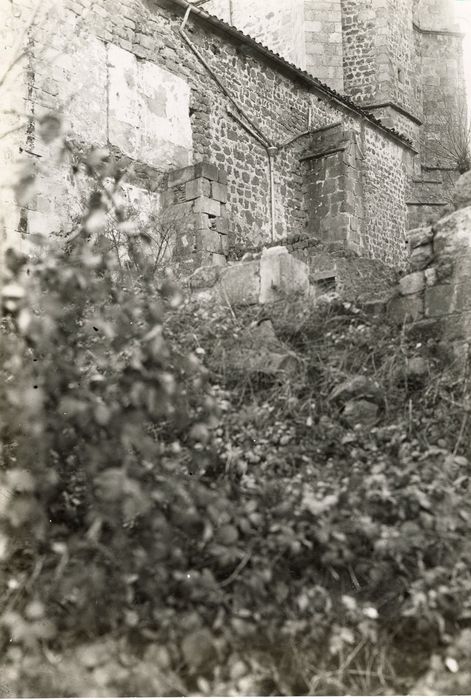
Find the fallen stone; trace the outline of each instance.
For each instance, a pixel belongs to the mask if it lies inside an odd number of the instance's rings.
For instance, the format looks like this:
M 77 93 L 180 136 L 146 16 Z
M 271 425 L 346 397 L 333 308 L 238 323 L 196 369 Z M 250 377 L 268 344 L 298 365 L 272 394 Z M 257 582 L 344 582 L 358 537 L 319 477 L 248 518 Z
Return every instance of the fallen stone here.
M 421 378 L 428 374 L 428 367 L 427 363 L 424 358 L 420 357 L 414 357 L 407 360 L 406 371 L 407 377 L 412 379 Z
M 358 303 L 361 307 L 363 311 L 369 315 L 377 316 L 378 315 L 386 315 L 388 305 L 391 301 L 394 295 L 394 290 L 388 290 L 372 297 L 364 296 L 359 298 Z
M 365 399 L 361 399 L 357 400 L 350 400 L 346 403 L 341 415 L 347 424 L 351 427 L 355 427 L 359 425 L 366 428 L 371 428 L 377 423 L 379 410 L 377 404 Z
M 471 247 L 471 206 L 459 210 L 440 220 L 435 226 L 435 236 L 433 242 L 434 255 L 460 255 Z
M 292 375 L 300 369 L 300 361 L 296 354 L 277 338 L 271 320 L 264 320 L 253 328 L 249 328 L 244 331 L 237 346 L 229 348 L 221 346 L 217 348 L 210 359 L 210 364 L 220 371 L 234 370 L 245 374 L 258 373 L 266 375 L 275 375 L 279 373 Z
M 206 289 L 203 295 L 205 299 L 213 298 L 217 302 L 235 305 L 247 305 L 268 303 L 292 296 L 301 295 L 308 297 L 310 290 L 308 265 L 292 256 L 282 245 L 264 250 L 260 258 L 243 261 L 221 268 L 215 273 L 206 268 L 201 268 L 189 279 L 190 289 L 198 291 L 198 296 L 202 297 L 201 292 Z
M 258 260 L 252 260 L 247 262 L 237 263 L 226 268 L 220 279 L 217 292 L 221 302 L 225 301 L 233 305 L 249 305 L 258 303 L 260 295 L 260 264 Z
M 217 654 L 213 636 L 207 629 L 203 628 L 202 629 L 191 632 L 182 640 L 181 647 L 182 656 L 189 669 L 193 672 L 201 672 L 206 666 L 210 666 Z
M 455 184 L 452 197 L 455 208 L 460 209 L 466 207 L 471 206 L 471 169 L 465 173 L 461 175 Z
M 437 282 L 438 281 L 437 270 L 435 267 L 429 267 L 431 268 L 427 268 L 424 272 L 425 278 L 425 282 L 426 286 L 434 286 Z
M 433 238 L 433 234 L 432 227 L 428 226 L 411 230 L 407 233 L 407 241 L 411 251 L 418 247 L 431 243 Z
M 342 402 L 346 402 L 353 398 L 357 399 L 364 398 L 379 405 L 383 403 L 384 399 L 384 392 L 378 383 L 368 377 L 361 375 L 356 375 L 334 388 L 330 395 L 330 400 Z
M 425 296 L 425 313 L 426 317 L 435 317 L 446 316 L 455 310 L 453 304 L 455 296 L 455 290 L 453 285 L 449 284 L 442 284 L 427 288 Z
M 221 266 L 213 265 L 209 265 L 198 268 L 188 279 L 187 282 L 191 290 L 209 288 L 214 287 L 218 281 L 221 273 Z
M 409 261 L 409 267 L 411 271 L 423 270 L 430 265 L 433 260 L 434 256 L 432 247 L 431 243 L 425 245 L 421 245 L 412 250 L 411 255 Z
M 400 293 L 404 296 L 417 293 L 424 289 L 425 285 L 425 276 L 423 271 L 417 271 L 409 274 L 403 277 L 399 281 L 399 287 Z
M 388 316 L 393 323 L 402 324 L 405 322 L 416 321 L 424 317 L 424 299 L 422 293 L 418 293 L 402 297 L 398 296 L 393 298 L 389 304 L 388 309 Z

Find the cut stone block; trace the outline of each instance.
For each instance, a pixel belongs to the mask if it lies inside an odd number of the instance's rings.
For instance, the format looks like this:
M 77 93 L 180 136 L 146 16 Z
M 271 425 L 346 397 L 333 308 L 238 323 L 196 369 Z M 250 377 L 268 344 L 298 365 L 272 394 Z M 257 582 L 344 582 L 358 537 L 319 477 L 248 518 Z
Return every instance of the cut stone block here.
M 409 231 L 407 234 L 407 241 L 411 250 L 412 250 L 420 246 L 422 246 L 432 242 L 433 234 L 431 226 L 426 227 L 414 229 Z
M 415 294 L 402 297 L 394 297 L 391 301 L 388 308 L 388 315 L 394 323 L 403 324 L 404 322 L 415 321 L 423 317 L 424 311 L 424 300 L 422 294 Z
M 168 179 L 168 187 L 174 187 L 178 185 L 186 183 L 188 181 L 195 179 L 195 166 L 192 165 L 169 172 Z
M 209 197 L 211 193 L 210 181 L 204 178 L 197 178 L 197 179 L 188 181 L 185 185 L 185 200 L 192 200 L 198 197 L 202 196 Z
M 283 254 L 279 256 L 280 284 L 277 291 L 281 296 L 295 294 L 307 295 L 309 291 L 309 268 L 307 264 L 289 254 Z M 263 267 L 264 261 L 263 255 L 261 261 Z
M 453 310 L 454 286 L 452 285 L 445 284 L 443 285 L 438 285 L 426 289 L 425 296 L 425 315 L 428 317 L 437 317 L 447 315 Z
M 224 170 L 219 169 L 218 174 L 218 180 L 221 184 L 226 185 L 227 185 L 227 176 Z
M 410 269 L 415 271 L 424 269 L 432 262 L 434 257 L 433 255 L 432 244 L 427 244 L 425 245 L 421 245 L 417 247 L 412 251 L 411 256 L 409 261 L 409 265 Z
M 218 232 L 222 234 L 228 234 L 229 232 L 229 221 L 227 217 L 217 217 L 215 220 L 215 227 Z
M 254 328 L 248 328 L 243 332 L 237 345 L 230 347 L 217 347 L 211 359 L 217 369 L 225 369 L 230 368 L 245 374 L 254 372 L 271 375 L 280 373 L 287 374 L 293 374 L 302 366 L 298 357 L 283 343 L 277 337 L 270 320 L 264 320 Z
M 453 203 L 457 209 L 466 207 L 471 205 L 471 170 L 461 175 L 455 184 L 453 195 Z
M 175 190 L 173 189 L 169 189 L 165 191 L 164 191 L 161 196 L 161 204 L 163 208 L 165 208 L 170 206 L 174 204 L 176 200 L 175 195 Z
M 442 219 L 435 225 L 436 233 L 433 242 L 433 249 L 435 254 L 445 255 L 453 253 L 459 253 L 468 249 L 471 247 L 471 206 L 457 211 Z
M 204 213 L 193 213 L 194 228 L 197 230 L 205 229 L 205 230 L 210 228 L 210 220 L 208 215 Z
M 405 296 L 419 292 L 424 289 L 425 285 L 425 276 L 423 271 L 417 271 L 405 276 L 400 279 L 399 284 L 399 288 L 402 295 Z
M 220 203 L 216 201 L 205 196 L 201 196 L 193 200 L 194 206 L 194 211 L 198 213 L 200 212 L 203 213 L 218 217 L 221 213 L 221 207 Z
M 176 221 L 183 220 L 188 221 L 192 217 L 193 213 L 193 207 L 192 202 L 178 202 L 168 207 L 165 212 L 165 221 L 169 222 L 173 220 Z
M 468 280 L 458 283 L 455 288 L 455 294 L 453 302 L 453 311 L 462 312 L 471 310 L 471 293 L 470 295 L 471 285 L 469 278 Z
M 214 265 L 221 267 L 223 267 L 227 265 L 227 261 L 225 255 L 224 255 L 217 253 L 211 253 L 211 259 Z
M 260 269 L 259 260 L 236 264 L 227 268 L 221 278 L 219 284 L 220 288 L 220 297 L 222 301 L 227 300 L 232 304 L 251 305 L 259 302 L 260 292 Z
M 212 198 L 222 203 L 227 202 L 227 186 L 222 184 L 218 182 L 211 182 L 211 194 Z
M 438 281 L 437 276 L 437 272 L 435 267 L 431 267 L 429 268 L 428 268 L 424 271 L 425 281 L 426 286 L 434 286 L 437 282 Z
M 200 249 L 208 251 L 214 253 L 223 253 L 219 234 L 217 232 L 210 229 L 205 230 L 197 231 L 195 238 L 195 243 L 196 249 Z
M 194 167 L 195 177 L 203 177 L 213 181 L 218 181 L 219 177 L 219 171 L 217 167 L 211 164 L 203 162 L 198 162 L 200 163 L 196 163 Z
M 223 234 L 217 234 L 219 235 L 220 243 L 220 247 L 223 254 L 227 256 L 229 252 L 229 239 L 227 235 Z

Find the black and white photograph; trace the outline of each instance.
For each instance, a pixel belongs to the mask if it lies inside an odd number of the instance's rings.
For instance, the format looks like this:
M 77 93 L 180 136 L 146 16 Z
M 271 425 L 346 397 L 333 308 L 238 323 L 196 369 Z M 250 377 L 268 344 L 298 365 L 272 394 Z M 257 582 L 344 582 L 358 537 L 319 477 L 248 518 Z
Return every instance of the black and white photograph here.
M 60 698 L 471 696 L 471 0 L 0 0 L 0 698 Z

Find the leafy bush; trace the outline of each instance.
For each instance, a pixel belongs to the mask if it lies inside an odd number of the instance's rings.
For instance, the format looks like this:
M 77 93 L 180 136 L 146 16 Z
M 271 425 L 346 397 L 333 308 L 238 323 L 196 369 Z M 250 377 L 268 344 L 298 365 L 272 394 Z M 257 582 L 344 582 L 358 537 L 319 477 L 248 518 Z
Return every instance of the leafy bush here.
M 96 182 L 89 208 L 63 246 L 42 243 L 33 259 L 8 251 L 3 303 L 2 461 L 1 556 L 5 585 L 1 593 L 5 679 L 21 694 L 149 695 L 197 692 L 217 694 L 371 693 L 408 690 L 436 651 L 444 648 L 470 619 L 469 476 L 469 397 L 466 382 L 447 371 L 442 346 L 432 338 L 425 343 L 369 318 L 354 306 L 336 301 L 314 308 L 296 302 L 251 309 L 205 308 L 182 296 L 174 281 L 145 257 L 115 198 L 122 175 L 105 152 L 92 151 L 79 164 Z M 299 372 L 290 379 L 237 372 L 213 362 L 218 349 L 236 345 L 245 329 L 263 317 L 270 316 L 280 338 L 300 356 Z M 358 373 L 377 380 L 384 391 L 379 424 L 370 429 L 348 425 L 331 396 L 337 384 Z M 132 265 L 126 269 L 104 231 L 110 209 L 122 236 L 126 235 Z M 412 359 L 420 359 L 427 371 L 410 373 Z

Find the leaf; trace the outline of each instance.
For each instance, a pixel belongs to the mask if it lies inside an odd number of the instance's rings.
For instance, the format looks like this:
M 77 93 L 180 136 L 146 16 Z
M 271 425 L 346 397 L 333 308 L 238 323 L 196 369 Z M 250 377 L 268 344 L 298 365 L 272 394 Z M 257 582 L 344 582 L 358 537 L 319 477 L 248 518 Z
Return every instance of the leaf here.
M 338 495 L 332 494 L 328 495 L 321 499 L 316 498 L 313 492 L 309 488 L 305 488 L 303 494 L 302 507 L 307 510 L 313 515 L 317 516 L 322 514 L 337 505 L 339 499 Z
M 103 404 L 98 404 L 94 410 L 94 417 L 98 425 L 105 426 L 109 424 L 112 414 L 109 408 Z
M 233 545 L 239 539 L 239 535 L 237 529 L 233 526 L 228 524 L 222 526 L 216 533 L 216 538 L 218 542 L 226 546 Z
M 94 483 L 97 490 L 97 494 L 103 501 L 112 503 L 121 498 L 124 493 L 125 488 L 126 476 L 122 469 L 112 468 L 106 470 L 98 475 L 94 480 Z
M 445 660 L 445 665 L 448 670 L 452 673 L 456 673 L 459 671 L 459 667 L 458 663 L 455 659 L 451 657 L 447 657 Z

